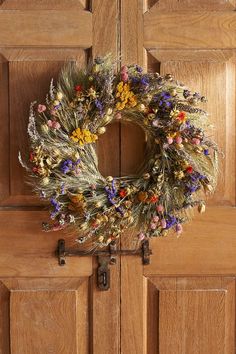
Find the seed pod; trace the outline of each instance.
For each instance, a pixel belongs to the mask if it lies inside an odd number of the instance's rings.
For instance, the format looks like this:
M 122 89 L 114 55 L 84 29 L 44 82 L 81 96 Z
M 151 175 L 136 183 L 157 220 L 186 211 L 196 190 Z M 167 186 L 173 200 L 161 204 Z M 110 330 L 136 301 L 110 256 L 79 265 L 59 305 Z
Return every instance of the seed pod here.
M 150 178 L 150 174 L 148 173 L 144 173 L 143 176 L 144 179 L 147 180 Z
M 42 124 L 41 127 L 42 132 L 44 133 L 48 133 L 49 129 L 48 125 L 46 124 Z
M 58 92 L 56 96 L 58 98 L 56 99 L 60 101 L 63 97 L 63 93 L 62 92 Z
M 108 108 L 107 113 L 107 115 L 111 115 L 113 112 L 112 108 Z
M 106 178 L 107 182 L 112 182 L 113 181 L 113 177 L 111 176 L 107 176 Z
M 206 209 L 206 207 L 204 203 L 202 203 L 198 205 L 198 209 L 199 213 L 204 213 Z
M 42 180 L 42 184 L 45 186 L 49 184 L 49 180 L 50 181 L 48 177 L 44 177 Z
M 105 133 L 106 132 L 106 128 L 104 127 L 99 127 L 97 130 L 97 134 L 99 134 L 100 135 Z

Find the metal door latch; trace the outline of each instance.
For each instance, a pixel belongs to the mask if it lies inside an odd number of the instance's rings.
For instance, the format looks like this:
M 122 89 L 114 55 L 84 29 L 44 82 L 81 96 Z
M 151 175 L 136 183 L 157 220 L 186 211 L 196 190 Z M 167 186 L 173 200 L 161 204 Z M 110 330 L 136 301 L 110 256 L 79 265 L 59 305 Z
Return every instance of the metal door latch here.
M 150 264 L 150 255 L 153 253 L 149 247 L 149 240 L 145 240 L 141 243 L 141 247 L 137 249 L 133 250 L 125 249 L 117 249 L 117 246 L 115 242 L 111 242 L 107 249 L 102 250 L 86 251 L 73 248 L 65 248 L 65 239 L 59 239 L 56 254 L 58 258 L 58 262 L 60 266 L 64 266 L 66 263 L 66 257 L 77 256 L 87 256 L 94 255 L 98 257 L 97 281 L 97 285 L 100 290 L 108 290 L 110 287 L 110 273 L 109 264 L 116 264 L 116 255 L 139 255 L 142 259 L 142 264 L 146 265 Z

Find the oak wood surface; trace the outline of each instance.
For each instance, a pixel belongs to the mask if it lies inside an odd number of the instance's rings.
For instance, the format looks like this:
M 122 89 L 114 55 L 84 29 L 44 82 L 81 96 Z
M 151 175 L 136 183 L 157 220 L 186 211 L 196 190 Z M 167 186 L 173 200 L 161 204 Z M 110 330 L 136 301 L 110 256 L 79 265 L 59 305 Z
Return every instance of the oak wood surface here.
M 152 253 L 150 266 L 141 266 L 140 259 L 129 257 L 122 257 L 121 268 L 121 292 L 123 300 L 121 304 L 121 343 L 122 353 L 163 354 L 208 354 L 213 353 L 226 354 L 235 352 L 235 275 L 236 271 L 235 252 L 236 219 L 235 214 L 235 60 L 235 1 L 203 1 L 151 0 L 146 2 L 132 1 L 125 7 L 131 10 L 125 13 L 122 30 L 130 33 L 128 37 L 123 36 L 123 55 L 128 63 L 144 64 L 148 69 L 162 74 L 171 73 L 179 80 L 194 90 L 198 90 L 208 97 L 207 109 L 215 127 L 213 133 L 224 154 L 224 159 L 220 157 L 220 174 L 217 192 L 208 202 L 209 207 L 204 215 L 196 215 L 191 223 L 184 226 L 184 233 L 179 239 L 174 235 L 151 240 Z M 121 160 L 122 170 L 131 166 L 130 157 L 127 161 L 125 152 L 133 145 L 140 145 L 140 135 L 132 136 L 122 150 Z M 143 33 L 137 39 L 139 31 L 132 31 L 139 12 L 143 12 L 143 21 L 139 27 Z M 136 42 L 136 46 L 129 45 Z
M 111 269 L 111 290 L 106 293 L 97 290 L 96 279 L 96 260 L 91 257 L 67 257 L 65 267 L 59 267 L 55 253 L 58 238 L 65 238 L 67 246 L 79 247 L 73 241 L 73 237 L 66 232 L 44 233 L 41 229 L 41 222 L 48 219 L 47 212 L 35 210 L 41 202 L 32 197 L 30 191 L 23 182 L 23 173 L 17 162 L 17 150 L 26 151 L 27 142 L 25 132 L 30 101 L 35 99 L 44 100 L 51 77 L 56 77 L 59 69 L 68 60 L 76 60 L 83 68 L 94 55 L 102 56 L 109 52 L 116 56 L 119 47 L 118 24 L 118 1 L 108 1 L 94 0 L 91 9 L 87 0 L 69 1 L 64 0 L 52 1 L 6 1 L 0 2 L 0 105 L 1 142 L 0 165 L 1 169 L 0 188 L 1 207 L 0 218 L 0 242 L 1 246 L 0 269 L 0 354 L 51 353 L 115 353 L 120 353 L 120 292 L 119 257 L 116 266 Z M 99 165 L 103 174 L 120 174 L 120 125 L 114 125 L 102 139 L 98 147 Z M 113 154 L 106 153 L 112 149 Z

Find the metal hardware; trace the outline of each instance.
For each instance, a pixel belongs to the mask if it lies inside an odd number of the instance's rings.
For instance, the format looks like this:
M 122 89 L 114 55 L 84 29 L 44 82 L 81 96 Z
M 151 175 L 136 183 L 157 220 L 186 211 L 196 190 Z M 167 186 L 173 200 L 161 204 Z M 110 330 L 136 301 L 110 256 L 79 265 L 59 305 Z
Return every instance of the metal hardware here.
M 87 256 L 94 255 L 98 257 L 98 264 L 99 264 L 97 272 L 97 285 L 100 290 L 108 290 L 110 287 L 110 273 L 109 264 L 113 265 L 116 264 L 116 255 L 137 255 L 142 257 L 142 264 L 146 265 L 150 264 L 150 256 L 152 252 L 149 247 L 149 240 L 144 240 L 142 243 L 140 248 L 133 250 L 125 249 L 117 249 L 117 246 L 115 242 L 111 242 L 108 248 L 103 250 L 86 251 L 73 248 L 66 249 L 64 239 L 60 239 L 58 242 L 58 246 L 56 252 L 58 258 L 58 262 L 60 266 L 64 266 L 66 263 L 66 257 L 79 256 Z

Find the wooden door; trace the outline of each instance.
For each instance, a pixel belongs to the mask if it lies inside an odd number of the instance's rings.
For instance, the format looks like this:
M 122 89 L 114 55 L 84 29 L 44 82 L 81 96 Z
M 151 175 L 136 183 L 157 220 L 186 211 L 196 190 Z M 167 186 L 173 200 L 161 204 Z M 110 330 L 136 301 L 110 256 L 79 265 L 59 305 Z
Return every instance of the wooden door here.
M 215 126 L 215 137 L 225 155 L 220 164 L 220 174 L 217 192 L 210 202 L 205 215 L 197 215 L 191 224 L 185 226 L 185 232 L 180 238 L 170 237 L 152 240 L 153 254 L 150 265 L 142 267 L 139 259 L 123 257 L 121 263 L 121 341 L 122 353 L 153 354 L 235 354 L 235 290 L 236 256 L 235 163 L 235 69 L 236 24 L 235 1 L 220 0 L 210 1 L 179 0 L 139 1 L 131 1 L 121 0 L 121 45 L 124 62 L 137 62 L 146 66 L 148 70 L 174 74 L 176 78 L 208 97 L 207 109 Z M 124 171 L 129 169 L 124 150 L 121 159 L 121 165 Z M 122 131 L 123 144 L 127 139 L 126 131 Z M 132 143 L 139 140 L 132 135 Z
M 2 0 L 0 4 L 0 204 L 0 354 L 39 354 L 114 353 L 119 353 L 119 266 L 112 268 L 113 288 L 108 292 L 101 293 L 97 289 L 92 257 L 68 260 L 66 267 L 59 267 L 55 253 L 58 239 L 63 236 L 59 233 L 46 234 L 41 231 L 41 223 L 47 216 L 38 200 L 33 197 L 31 191 L 24 182 L 24 172 L 18 162 L 18 151 L 26 152 L 26 128 L 30 102 L 36 99 L 43 101 L 48 90 L 51 78 L 55 77 L 66 60 L 77 60 L 83 67 L 95 54 L 104 55 L 109 51 L 116 57 L 118 48 L 117 21 L 117 1 L 95 0 L 91 3 L 85 0 Z M 101 169 L 104 173 L 117 174 L 119 159 L 113 163 L 113 159 L 106 155 L 106 162 L 103 157 L 111 142 L 117 135 L 115 126 L 99 148 Z M 115 149 L 114 156 L 118 153 Z
M 94 353 L 99 354 L 117 353 L 130 354 L 230 354 L 235 352 L 235 281 L 236 268 L 235 251 L 236 247 L 235 198 L 235 77 L 235 37 L 236 20 L 234 0 L 182 0 L 92 0 L 2 0 L 0 6 L 0 248 L 0 354 Z M 193 222 L 185 227 L 185 234 L 179 239 L 169 237 L 152 241 L 153 254 L 150 266 L 142 266 L 140 259 L 131 256 L 111 267 L 111 289 L 106 292 L 97 291 L 95 274 L 96 262 L 90 258 L 69 258 L 65 267 L 59 267 L 54 254 L 60 233 L 47 234 L 41 231 L 40 221 L 47 217 L 42 205 L 32 196 L 29 188 L 25 185 L 23 172 L 17 161 L 18 150 L 26 151 L 26 126 L 29 103 L 36 98 L 43 100 L 51 78 L 55 76 L 65 60 L 76 60 L 84 66 L 92 56 L 102 55 L 109 52 L 122 57 L 123 63 L 140 63 L 150 70 L 170 72 L 194 89 L 198 89 L 209 98 L 208 109 L 216 126 L 215 136 L 226 156 L 221 163 L 221 173 L 218 189 L 205 215 L 197 215 Z M 122 125 L 111 126 L 99 145 L 100 167 L 104 174 L 116 175 L 131 172 L 142 158 L 141 131 L 135 128 L 130 129 Z

